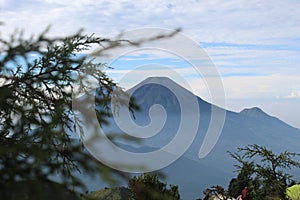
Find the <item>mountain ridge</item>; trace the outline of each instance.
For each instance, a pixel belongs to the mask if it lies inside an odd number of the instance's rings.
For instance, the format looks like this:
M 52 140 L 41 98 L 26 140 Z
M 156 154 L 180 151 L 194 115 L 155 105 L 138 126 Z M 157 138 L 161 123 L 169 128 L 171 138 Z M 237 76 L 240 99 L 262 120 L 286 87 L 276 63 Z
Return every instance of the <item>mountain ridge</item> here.
M 132 94 L 139 88 L 146 85 L 151 85 L 153 88 L 153 84 L 162 85 L 167 85 L 165 86 L 163 87 L 169 88 L 167 86 L 171 86 L 171 89 L 174 89 L 176 84 L 176 89 L 183 91 L 184 91 L 185 95 L 190 96 L 196 96 L 196 97 L 201 105 L 202 102 L 204 108 L 205 106 L 207 111 L 208 106 L 209 107 L 214 106 L 233 113 L 244 115 L 249 117 L 258 118 L 264 115 L 274 119 L 274 120 L 278 120 L 286 125 L 296 129 L 300 131 L 300 129 L 289 124 L 280 119 L 279 117 L 273 116 L 264 111 L 262 108 L 255 106 L 242 109 L 240 112 L 229 110 L 213 104 L 209 102 L 204 100 L 204 99 L 185 88 L 179 84 L 168 77 L 164 76 L 152 76 L 145 79 L 136 85 L 125 91 L 127 92 L 131 95 L 136 96 Z M 143 92 L 150 92 L 148 91 L 152 88 L 148 86 Z M 209 111 L 211 110 L 210 108 Z
M 138 144 L 135 142 L 126 141 L 127 143 L 120 144 L 119 147 L 135 153 L 145 153 L 156 149 L 160 149 L 171 142 L 176 135 L 182 118 L 200 117 L 197 132 L 195 137 L 191 144 L 181 157 L 170 165 L 161 170 L 166 176 L 168 182 L 179 185 L 180 193 L 184 199 L 194 199 L 200 196 L 203 190 L 213 185 L 221 185 L 226 188 L 231 178 L 237 177 L 233 166 L 236 164 L 227 152 L 235 152 L 239 147 L 243 147 L 249 144 L 256 144 L 261 146 L 265 146 L 275 152 L 290 151 L 299 153 L 300 130 L 289 125 L 277 118 L 269 115 L 261 109 L 256 107 L 252 108 L 246 108 L 239 113 L 221 108 L 227 113 L 222 131 L 210 153 L 206 157 L 199 159 L 198 155 L 200 147 L 203 143 L 212 120 L 211 110 L 215 105 L 210 104 L 170 79 L 163 77 L 152 77 L 139 83 L 128 91 L 142 109 L 134 113 L 136 119 L 132 118 L 133 122 L 141 126 L 147 127 L 152 120 L 149 115 L 149 110 L 153 105 L 158 104 L 165 108 L 166 114 L 166 120 L 163 127 L 156 135 L 140 140 Z M 182 97 L 183 103 L 189 106 L 190 98 L 196 98 L 200 111 L 182 114 L 178 100 L 172 90 L 176 90 L 177 94 Z M 112 118 L 109 125 L 105 125 L 103 128 L 111 131 L 118 132 L 122 131 L 118 127 Z M 187 128 L 185 132 L 188 134 L 192 131 Z M 300 181 L 300 173 L 296 173 L 297 177 Z M 196 125 L 191 123 L 188 127 Z M 160 162 L 155 160 L 152 162 Z

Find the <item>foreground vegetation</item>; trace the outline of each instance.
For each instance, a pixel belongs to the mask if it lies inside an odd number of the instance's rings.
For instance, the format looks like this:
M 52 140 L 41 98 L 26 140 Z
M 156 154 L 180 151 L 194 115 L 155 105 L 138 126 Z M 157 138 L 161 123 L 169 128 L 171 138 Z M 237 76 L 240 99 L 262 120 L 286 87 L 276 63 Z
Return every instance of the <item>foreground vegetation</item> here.
M 111 200 L 135 200 L 139 199 L 158 200 L 162 199 L 167 200 L 180 200 L 180 195 L 178 190 L 178 186 L 172 185 L 167 186 L 167 184 L 159 180 L 158 175 L 154 174 L 146 173 L 139 176 L 135 176 L 128 181 L 128 187 L 110 188 L 106 188 L 102 190 L 96 191 L 89 194 L 82 196 L 83 200 L 98 200 L 102 199 Z
M 242 148 L 238 148 L 238 152 L 229 154 L 240 164 L 236 166 L 239 173 L 236 179 L 232 179 L 229 185 L 228 192 L 230 196 L 236 196 L 243 188 L 247 186 L 251 189 L 252 193 L 253 199 L 265 199 L 268 197 L 278 197 L 283 200 L 288 199 L 286 191 L 287 187 L 295 184 L 295 180 L 293 180 L 293 176 L 286 172 L 293 167 L 300 168 L 300 163 L 296 160 L 300 155 L 296 153 L 286 151 L 278 154 L 276 154 L 270 150 L 265 147 L 257 146 L 259 145 L 254 144 Z

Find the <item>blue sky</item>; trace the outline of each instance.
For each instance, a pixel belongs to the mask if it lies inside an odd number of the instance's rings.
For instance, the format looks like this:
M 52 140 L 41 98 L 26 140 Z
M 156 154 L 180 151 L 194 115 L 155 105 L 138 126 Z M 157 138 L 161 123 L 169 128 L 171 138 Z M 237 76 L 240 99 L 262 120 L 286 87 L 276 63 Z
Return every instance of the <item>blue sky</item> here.
M 117 1 L 67 0 L 63 1 L 53 0 L 40 1 L 36 0 L 0 0 L 0 21 L 5 22 L 0 28 L 0 37 L 6 37 L 17 28 L 24 29 L 26 35 L 41 32 L 51 23 L 52 28 L 49 34 L 62 36 L 73 33 L 83 27 L 86 33 L 94 33 L 98 36 L 109 37 L 116 37 L 120 32 L 147 27 L 154 27 L 170 29 L 181 28 L 184 35 L 191 39 L 205 51 L 220 74 L 223 84 L 226 97 L 226 107 L 231 110 L 237 111 L 254 106 L 258 106 L 271 115 L 276 116 L 292 125 L 300 128 L 300 17 L 299 13 L 300 1 L 294 0 L 278 1 L 261 1 L 257 0 L 249 1 L 233 0 L 187 1 L 177 0 L 173 1 L 143 0 Z M 187 80 L 195 93 L 205 99 L 210 100 L 209 94 L 203 85 L 202 80 L 190 71 L 187 63 L 180 59 L 164 54 L 141 52 L 137 54 L 131 54 L 123 57 L 113 64 L 115 71 L 109 71 L 110 75 L 118 81 L 125 74 L 132 70 L 132 66 L 156 64 L 171 66 Z M 129 83 L 123 87 L 130 87 L 134 82 Z M 180 44 L 172 43 L 180 48 Z M 192 51 L 186 53 L 193 55 Z M 164 75 L 163 70 L 159 73 Z

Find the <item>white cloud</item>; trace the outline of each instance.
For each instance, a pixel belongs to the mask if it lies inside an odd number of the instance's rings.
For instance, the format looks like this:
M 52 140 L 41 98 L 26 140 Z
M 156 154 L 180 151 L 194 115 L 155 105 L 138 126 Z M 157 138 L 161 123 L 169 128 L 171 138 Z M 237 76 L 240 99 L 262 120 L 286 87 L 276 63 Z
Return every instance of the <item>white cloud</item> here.
M 289 98 L 293 99 L 296 98 L 300 98 L 300 91 L 292 91 L 294 92 L 289 92 L 291 93 L 283 98 L 286 98 L 291 99 Z
M 258 0 L 246 2 L 237 0 L 225 1 L 218 0 L 206 1 L 173 1 L 173 8 L 168 8 L 168 4 L 163 1 L 90 1 L 59 1 L 55 0 L 41 1 L 27 1 L 16 6 L 16 1 L 2 0 L 1 18 L 5 20 L 12 27 L 20 26 L 26 28 L 32 23 L 37 26 L 31 26 L 31 31 L 36 32 L 47 24 L 51 23 L 55 26 L 59 26 L 65 30 L 58 33 L 68 33 L 78 29 L 82 26 L 86 28 L 88 32 L 95 32 L 99 34 L 109 34 L 114 33 L 131 28 L 138 28 L 142 26 L 152 26 L 168 28 L 182 27 L 187 34 L 198 41 L 219 42 L 248 43 L 274 43 L 275 38 L 297 37 L 300 31 L 298 9 L 300 2 L 296 1 L 282 1 L 274 3 L 273 1 L 260 1 Z M 62 12 L 54 12 L 55 8 L 63 8 Z M 18 21 L 23 18 L 22 22 Z

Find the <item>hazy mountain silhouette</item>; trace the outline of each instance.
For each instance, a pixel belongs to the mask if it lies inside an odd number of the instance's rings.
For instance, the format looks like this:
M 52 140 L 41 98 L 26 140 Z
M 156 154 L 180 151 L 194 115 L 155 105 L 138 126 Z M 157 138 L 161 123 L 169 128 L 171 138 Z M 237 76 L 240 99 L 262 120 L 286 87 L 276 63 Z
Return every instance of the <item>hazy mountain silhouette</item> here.
M 230 157 L 227 151 L 235 152 L 237 147 L 242 147 L 251 144 L 256 144 L 266 146 L 275 152 L 279 152 L 287 150 L 299 153 L 300 130 L 289 125 L 277 118 L 269 115 L 259 108 L 247 108 L 240 112 L 234 112 L 222 109 L 226 112 L 225 124 L 220 137 L 217 143 L 211 152 L 203 159 L 198 158 L 199 149 L 205 137 L 211 118 L 211 110 L 214 106 L 200 98 L 168 78 L 164 77 L 150 77 L 140 83 L 127 91 L 134 98 L 136 103 L 140 106 L 141 110 L 135 112 L 135 118 L 131 117 L 135 123 L 141 126 L 145 126 L 152 122 L 149 114 L 149 110 L 153 105 L 158 104 L 165 108 L 166 121 L 162 129 L 154 136 L 146 139 L 142 139 L 139 143 L 123 143 L 125 142 L 118 143 L 121 147 L 130 151 L 139 152 L 148 152 L 162 147 L 170 142 L 176 134 L 182 117 L 191 119 L 195 117 L 200 117 L 197 134 L 192 144 L 182 157 L 169 166 L 162 170 L 166 174 L 168 182 L 179 185 L 181 196 L 185 199 L 194 199 L 201 196 L 204 189 L 213 185 L 221 185 L 226 188 L 231 178 L 235 177 L 234 170 L 234 161 Z M 109 131 L 121 131 L 111 118 L 109 125 L 103 128 Z M 200 112 L 196 112 L 188 106 L 193 103 L 195 98 Z M 162 114 L 159 111 L 156 113 L 154 108 L 152 118 Z M 181 106 L 183 105 L 187 108 L 187 112 L 182 113 Z M 189 129 L 187 129 L 185 134 L 190 134 Z M 190 127 L 194 126 L 191 122 Z M 179 103 L 178 96 L 181 101 Z M 298 170 L 297 174 L 300 174 Z

